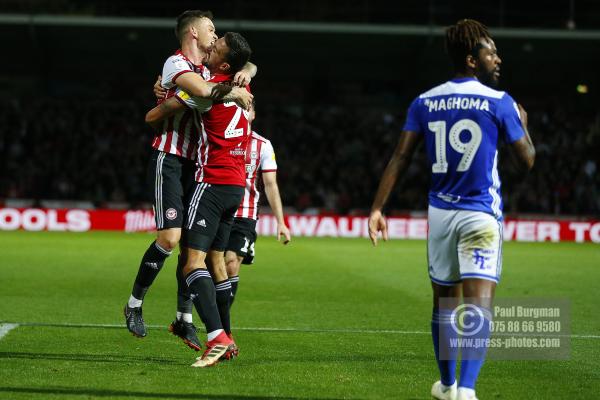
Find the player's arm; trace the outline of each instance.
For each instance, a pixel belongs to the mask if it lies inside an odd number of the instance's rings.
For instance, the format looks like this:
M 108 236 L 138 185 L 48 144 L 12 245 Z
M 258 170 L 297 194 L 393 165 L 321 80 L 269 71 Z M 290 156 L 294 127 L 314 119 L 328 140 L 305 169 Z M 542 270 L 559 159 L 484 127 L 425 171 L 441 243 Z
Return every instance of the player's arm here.
M 155 129 L 161 129 L 163 120 L 187 108 L 194 109 L 201 113 L 208 111 L 212 106 L 212 102 L 211 100 L 199 97 L 193 97 L 180 88 L 177 88 L 174 96 L 170 97 L 148 112 L 145 119 L 147 123 L 151 125 Z
M 207 87 L 215 91 L 215 95 L 210 98 L 217 101 L 220 97 L 222 102 L 228 102 L 232 101 L 236 103 L 247 110 L 247 98 L 249 93 L 244 88 L 233 88 L 227 85 L 221 85 L 204 81 L 201 77 L 203 82 L 205 82 Z M 162 76 L 159 74 L 153 88 L 153 91 L 158 101 L 160 101 L 165 98 L 167 91 L 161 86 Z M 243 78 L 242 76 L 241 81 L 248 81 L 252 78 Z M 256 66 L 250 63 L 254 68 L 254 75 L 256 72 Z M 249 97 L 251 102 L 253 97 L 250 93 Z M 202 95 L 197 97 L 203 97 Z
M 403 131 L 397 146 L 383 174 L 372 205 L 368 223 L 369 229 L 369 235 L 373 244 L 377 246 L 377 235 L 380 230 L 384 240 L 388 240 L 387 231 L 387 226 L 382 213 L 382 210 L 387 201 L 392 190 L 397 181 L 404 173 L 409 165 L 417 145 L 423 136 L 416 132 L 410 131 Z
M 525 173 L 531 170 L 534 164 L 536 152 L 531 138 L 527 128 L 528 119 L 527 114 L 523 107 L 519 104 L 518 106 L 522 127 L 524 131 L 524 135 L 519 139 L 513 142 L 510 147 L 512 153 L 521 173 Z
M 240 87 L 244 87 L 250 83 L 252 79 L 256 76 L 257 70 L 257 66 L 251 62 L 247 62 L 241 70 L 234 75 L 233 84 Z
M 161 85 L 162 77 L 163 76 L 159 75 L 158 76 L 153 88 L 153 91 L 157 99 L 157 101 L 160 101 L 165 98 L 167 94 L 167 90 Z
M 247 109 L 251 106 L 252 96 L 245 88 L 231 87 L 227 85 L 207 82 L 201 75 L 193 70 L 188 63 L 175 56 L 171 56 L 164 62 L 162 73 L 162 77 L 166 86 L 171 87 L 175 85 L 181 88 L 191 96 L 225 102 L 230 101 L 234 101 L 243 108 Z
M 174 97 L 172 97 L 167 99 L 155 107 L 146 114 L 145 118 L 145 122 L 151 126 L 154 129 L 158 131 L 162 128 L 163 121 L 167 118 L 186 108 L 186 106 L 179 101 Z
M 284 219 L 282 203 L 276 177 L 276 171 L 262 172 L 262 177 L 264 185 L 265 194 L 269 204 L 277 220 L 277 237 L 279 241 L 283 235 L 284 239 L 283 244 L 288 244 L 291 239 L 289 228 L 286 225 Z
M 206 82 L 198 73 L 181 73 L 174 81 L 175 84 L 192 96 L 210 99 L 214 101 L 231 102 L 235 102 L 241 107 L 247 110 L 250 108 L 253 97 L 253 95 L 244 88 L 231 86 L 218 83 Z

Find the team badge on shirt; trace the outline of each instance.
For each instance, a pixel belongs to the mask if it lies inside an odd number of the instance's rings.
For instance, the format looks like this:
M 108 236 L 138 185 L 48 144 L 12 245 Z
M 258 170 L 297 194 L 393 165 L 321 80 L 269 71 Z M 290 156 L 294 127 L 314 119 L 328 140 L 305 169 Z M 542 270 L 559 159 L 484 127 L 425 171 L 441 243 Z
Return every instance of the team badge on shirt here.
M 166 210 L 165 214 L 167 219 L 171 220 L 175 220 L 173 219 L 177 218 L 177 210 L 173 208 L 170 208 Z

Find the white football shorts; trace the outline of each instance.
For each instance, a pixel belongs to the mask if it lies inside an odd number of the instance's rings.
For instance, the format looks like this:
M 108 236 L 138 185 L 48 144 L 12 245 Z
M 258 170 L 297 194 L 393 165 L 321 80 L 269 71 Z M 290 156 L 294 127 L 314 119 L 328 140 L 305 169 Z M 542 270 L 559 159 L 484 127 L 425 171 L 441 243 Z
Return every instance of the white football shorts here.
M 502 265 L 502 222 L 491 215 L 483 212 L 463 210 L 446 210 L 429 206 L 428 213 L 428 260 L 429 274 L 432 281 L 438 284 L 450 286 L 470 278 L 490 280 L 499 283 Z

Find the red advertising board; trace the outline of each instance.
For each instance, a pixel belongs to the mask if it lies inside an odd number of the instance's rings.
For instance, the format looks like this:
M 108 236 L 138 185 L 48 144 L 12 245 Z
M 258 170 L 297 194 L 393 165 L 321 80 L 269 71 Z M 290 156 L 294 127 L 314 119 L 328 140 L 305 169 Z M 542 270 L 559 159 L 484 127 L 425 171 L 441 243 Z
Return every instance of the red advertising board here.
M 155 227 L 153 212 L 149 210 L 94 210 L 72 209 L 14 208 L 0 208 L 0 230 L 59 231 L 85 232 L 92 230 L 104 230 L 134 232 L 153 231 Z M 567 241 L 600 243 L 600 220 L 567 220 L 505 219 L 504 224 L 504 240 L 509 241 L 540 242 L 549 241 L 554 242 Z M 367 217 L 294 215 L 290 215 L 285 218 L 293 236 L 324 237 L 368 237 Z M 427 232 L 427 219 L 420 217 L 388 217 L 388 230 L 390 239 L 425 239 Z M 257 225 L 258 235 L 274 235 L 276 231 L 276 219 L 270 215 L 262 215 Z

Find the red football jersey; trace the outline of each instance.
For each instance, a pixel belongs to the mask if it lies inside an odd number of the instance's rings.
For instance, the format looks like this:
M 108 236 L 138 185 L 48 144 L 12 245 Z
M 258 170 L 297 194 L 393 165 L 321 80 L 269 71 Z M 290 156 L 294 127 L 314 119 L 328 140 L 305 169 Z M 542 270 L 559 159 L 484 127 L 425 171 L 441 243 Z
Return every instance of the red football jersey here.
M 251 132 L 248 120 L 248 112 L 233 102 L 213 103 L 208 110 L 202 113 L 203 126 L 198 145 L 198 151 L 196 181 L 208 183 L 240 186 L 244 187 L 246 183 L 245 162 L 245 154 Z M 196 109 L 206 109 L 206 100 L 188 96 L 185 92 L 178 91 L 176 96 L 187 105 Z M 209 82 L 222 83 L 228 83 L 232 81 L 233 75 L 215 75 L 209 79 Z M 250 91 L 249 85 L 245 88 Z

